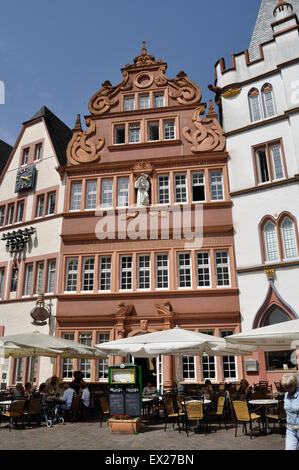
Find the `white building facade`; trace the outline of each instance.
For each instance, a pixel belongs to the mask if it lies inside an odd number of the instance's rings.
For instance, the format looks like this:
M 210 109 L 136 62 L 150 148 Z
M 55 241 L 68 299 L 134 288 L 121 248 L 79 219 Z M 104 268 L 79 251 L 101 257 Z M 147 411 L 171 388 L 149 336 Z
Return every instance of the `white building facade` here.
M 71 134 L 71 130 L 47 108 L 43 106 L 31 119 L 24 124 L 1 176 L 0 191 L 0 336 L 29 332 L 36 330 L 47 334 L 55 332 L 56 298 L 59 270 L 60 239 L 64 201 L 65 178 L 60 170 L 65 164 L 65 149 Z M 31 364 L 31 358 L 17 359 L 8 359 L 0 358 L 0 383 L 2 388 L 21 382 L 28 381 Z M 35 381 L 39 384 L 52 374 L 53 359 L 40 357 L 35 364 Z M 39 294 L 44 294 L 44 304 L 50 315 L 44 321 L 36 320 L 31 316 L 31 311 L 36 306 Z
M 299 280 L 299 242 L 298 234 L 299 212 L 299 33 L 297 12 L 299 7 L 280 0 L 262 0 L 261 6 L 249 50 L 232 56 L 232 67 L 226 67 L 223 58 L 216 65 L 216 92 L 224 129 L 227 140 L 227 150 L 230 156 L 228 164 L 230 192 L 233 203 L 233 218 L 235 233 L 236 270 L 240 295 L 240 305 L 242 320 L 242 331 L 297 318 L 299 314 L 298 284 Z M 257 369 L 247 373 L 249 383 L 265 380 L 274 383 L 287 370 L 296 368 L 287 352 L 265 354 L 260 351 L 253 355 L 257 361 Z

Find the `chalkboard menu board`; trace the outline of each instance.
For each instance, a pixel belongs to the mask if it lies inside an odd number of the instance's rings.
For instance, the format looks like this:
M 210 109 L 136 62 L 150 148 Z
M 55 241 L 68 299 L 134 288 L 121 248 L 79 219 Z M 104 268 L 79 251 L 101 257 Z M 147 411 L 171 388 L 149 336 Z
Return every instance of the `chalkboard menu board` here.
M 140 392 L 139 394 L 138 390 L 137 392 L 126 392 L 125 395 L 125 414 L 136 417 L 141 415 Z
M 116 389 L 110 389 L 109 398 L 109 406 L 110 414 L 111 416 L 119 414 L 124 415 L 122 414 L 126 414 L 125 411 L 125 405 L 124 394 L 122 390 Z

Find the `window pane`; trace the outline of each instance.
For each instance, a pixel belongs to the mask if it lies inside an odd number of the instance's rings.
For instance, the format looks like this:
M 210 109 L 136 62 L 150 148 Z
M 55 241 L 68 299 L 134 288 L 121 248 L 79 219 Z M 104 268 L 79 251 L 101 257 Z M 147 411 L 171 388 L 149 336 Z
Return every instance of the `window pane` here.
M 175 175 L 175 202 L 178 203 L 182 203 L 187 202 L 187 187 L 186 174 L 182 174 L 178 175 Z
M 72 379 L 73 375 L 73 359 L 69 358 L 62 358 L 62 378 L 65 379 Z M 63 336 L 63 338 L 67 340 L 74 341 L 74 333 L 64 333 Z
M 43 288 L 44 270 L 44 263 L 42 262 L 37 264 L 36 282 L 35 293 L 38 294 L 43 292 Z
M 191 272 L 191 257 L 189 253 L 182 253 L 178 255 L 178 283 L 179 287 L 191 287 L 192 285 Z
M 81 359 L 79 362 L 79 368 L 83 375 L 84 380 L 85 379 L 90 379 L 91 375 L 91 360 L 89 359 Z M 92 344 L 92 334 L 90 333 L 80 333 L 79 336 L 79 342 L 84 345 L 89 346 L 93 345 Z
M 49 262 L 48 267 L 47 289 L 48 294 L 49 293 L 53 293 L 54 291 L 55 284 L 56 266 L 56 262 L 57 261 L 53 260 Z
M 29 296 L 31 293 L 32 280 L 33 270 L 33 264 L 27 264 L 26 266 L 25 281 L 24 290 L 24 294 L 25 296 Z
M 5 216 L 5 207 L 1 207 L 0 210 L 0 226 L 1 228 L 4 224 Z
M 35 161 L 39 161 L 41 159 L 41 155 L 42 145 L 40 144 L 41 145 L 37 145 L 35 151 Z
M 86 209 L 96 209 L 97 188 L 97 181 L 95 180 L 93 181 L 87 181 L 86 188 Z
M 138 143 L 140 140 L 140 125 L 138 124 L 130 124 L 129 129 L 129 142 L 132 143 Z
M 226 251 L 222 251 L 220 252 L 216 252 L 215 255 L 216 274 L 217 282 L 217 286 L 227 286 L 230 284 L 229 269 L 228 252 Z
M 260 100 L 259 93 L 257 89 L 251 89 L 249 93 L 249 101 L 251 120 L 252 122 L 257 121 L 262 119 L 261 109 L 260 104 Z
M 120 207 L 126 207 L 128 206 L 129 198 L 129 178 L 119 178 L 118 181 L 118 199 L 117 206 Z
M 270 150 L 272 159 L 273 175 L 274 179 L 279 179 L 284 177 L 284 174 L 282 162 L 280 145 L 279 144 L 275 144 L 270 147 Z
M 54 214 L 55 210 L 56 198 L 56 193 L 50 193 L 48 199 L 48 206 L 47 213 L 48 215 L 53 214 Z
M 264 230 L 265 252 L 266 256 L 266 260 L 269 261 L 278 260 L 279 258 L 279 254 L 277 236 L 276 229 L 275 225 L 271 222 L 268 222 L 265 226 Z
M 125 125 L 117 125 L 119 126 L 115 126 L 114 137 L 114 143 L 117 144 L 124 144 L 125 142 Z
M 195 379 L 195 360 L 194 356 L 183 356 L 182 359 L 182 365 L 183 379 Z
M 155 108 L 159 107 L 163 107 L 165 106 L 164 101 L 164 94 L 162 93 L 155 93 L 154 96 L 154 106 Z
M 147 94 L 143 94 L 145 95 L 139 95 L 139 109 L 148 109 L 149 107 L 149 95 Z
M 222 173 L 221 169 L 216 171 L 211 171 L 210 174 L 210 182 L 211 200 L 223 200 L 223 186 Z
M 132 256 L 121 256 L 120 263 L 121 270 L 120 289 L 127 290 L 133 289 L 132 288 Z
M 205 199 L 205 184 L 204 173 L 202 172 L 198 172 L 196 173 L 192 173 L 192 196 L 193 202 L 202 201 L 206 200 Z
M 209 356 L 204 353 L 202 356 L 202 371 L 203 379 L 215 379 L 216 377 L 216 370 L 215 357 L 213 356 Z
M 168 254 L 157 254 L 156 257 L 156 275 L 157 283 L 156 287 L 159 289 L 168 289 L 169 285 L 168 275 Z
M 13 223 L 14 215 L 14 204 L 10 204 L 8 210 L 8 220 L 7 224 L 10 225 Z
M 80 210 L 81 208 L 81 199 L 82 187 L 82 183 L 80 182 L 74 182 L 76 183 L 72 183 L 71 194 L 71 201 L 70 210 Z
M 99 284 L 100 282 L 99 288 L 100 290 L 109 291 L 110 291 L 111 287 L 111 256 L 100 257 L 100 269 Z
M 294 224 L 289 218 L 285 218 L 281 224 L 282 230 L 283 241 L 284 255 L 285 258 L 292 258 L 297 256 L 297 248 L 296 237 L 294 228 Z
M 273 90 L 271 85 L 269 84 L 265 84 L 262 88 L 262 92 L 264 107 L 265 117 L 271 117 L 275 115 L 276 114 L 274 102 Z
M 19 202 L 17 212 L 17 222 L 22 222 L 24 213 L 24 201 L 20 201 L 22 202 Z
M 106 379 L 108 378 L 108 374 L 109 358 L 104 358 L 106 359 L 100 359 L 98 362 L 98 379 Z M 110 333 L 108 332 L 102 332 L 98 334 L 98 344 L 109 342 L 110 338 Z
M 169 196 L 169 177 L 168 175 L 158 176 L 158 200 L 159 204 L 169 204 L 170 201 Z
M 258 182 L 261 183 L 270 181 L 268 166 L 267 158 L 266 153 L 266 149 L 261 149 L 256 152 L 257 165 L 258 173 Z
M 134 103 L 135 101 L 134 96 L 124 97 L 124 111 L 129 111 L 134 110 Z
M 87 291 L 93 291 L 94 281 L 94 258 L 84 258 L 83 261 L 83 271 L 82 286 L 82 290 Z
M 101 207 L 112 207 L 113 201 L 113 180 L 111 179 L 102 179 L 101 184 Z
M 197 283 L 198 287 L 209 287 L 210 285 L 210 268 L 209 253 L 207 252 L 199 252 L 201 253 L 197 253 Z
M 141 289 L 150 289 L 150 275 L 151 271 L 150 262 L 150 255 L 138 255 L 138 288 Z
M 78 259 L 76 258 L 72 258 L 74 259 L 68 259 L 67 262 L 66 284 L 66 291 L 76 291 L 77 287 L 77 277 L 78 263 Z
M 4 295 L 4 282 L 5 270 L 6 269 L 2 268 L 0 270 L 0 299 L 3 299 Z
M 148 123 L 148 140 L 151 141 L 155 141 L 159 140 L 159 122 L 151 122 L 153 123 Z
M 165 121 L 164 124 L 164 139 L 166 140 L 170 140 L 175 139 L 175 121 L 173 120 L 169 121 Z

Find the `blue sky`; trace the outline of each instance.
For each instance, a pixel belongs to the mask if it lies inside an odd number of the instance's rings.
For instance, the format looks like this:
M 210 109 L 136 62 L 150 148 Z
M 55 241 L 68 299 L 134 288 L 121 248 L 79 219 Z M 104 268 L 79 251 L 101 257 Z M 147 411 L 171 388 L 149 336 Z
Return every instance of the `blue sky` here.
M 0 29 L 0 79 L 5 85 L 5 104 L 0 104 L 0 139 L 13 145 L 20 131 L 23 122 L 29 119 L 44 104 L 72 129 L 77 113 L 88 115 L 88 100 L 99 89 L 104 81 L 109 79 L 113 86 L 122 81 L 120 69 L 140 54 L 143 40 L 147 43 L 148 53 L 167 62 L 168 68 L 166 75 L 172 79 L 182 69 L 202 88 L 204 102 L 214 97 L 207 87 L 209 83 L 214 83 L 214 64 L 223 56 L 230 63 L 230 55 L 248 48 L 261 0 L 187 0 L 183 2 L 176 0 L 153 0 L 149 2 L 111 0 L 11 0 L 1 4 Z

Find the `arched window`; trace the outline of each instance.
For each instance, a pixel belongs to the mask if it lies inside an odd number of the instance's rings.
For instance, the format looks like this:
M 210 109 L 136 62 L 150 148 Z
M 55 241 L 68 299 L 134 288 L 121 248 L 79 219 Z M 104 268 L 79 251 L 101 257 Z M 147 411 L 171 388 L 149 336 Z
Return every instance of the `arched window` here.
M 256 88 L 252 88 L 248 93 L 249 105 L 250 110 L 251 122 L 258 121 L 262 119 L 262 115 L 261 108 L 259 92 Z
M 281 234 L 283 251 L 283 255 L 285 259 L 297 257 L 298 254 L 296 238 L 294 223 L 289 217 L 284 217 L 282 221 L 280 226 L 281 228 Z
M 278 243 L 276 227 L 274 223 L 270 221 L 268 221 L 264 226 L 263 230 L 263 234 L 265 251 L 265 257 L 266 261 L 274 261 L 279 259 L 279 254 Z
M 274 101 L 273 88 L 271 84 L 267 83 L 265 83 L 261 89 L 262 93 L 263 105 L 265 118 L 271 117 L 275 115 L 276 115 L 276 110 Z
M 271 310 L 271 312 L 270 313 L 265 315 L 264 317 L 264 321 L 262 322 L 260 326 L 267 326 L 272 325 L 290 320 L 290 318 L 280 307 L 276 306 Z

